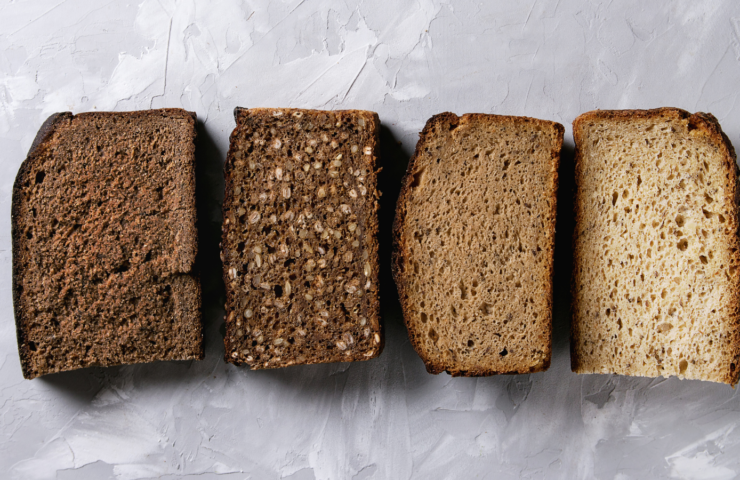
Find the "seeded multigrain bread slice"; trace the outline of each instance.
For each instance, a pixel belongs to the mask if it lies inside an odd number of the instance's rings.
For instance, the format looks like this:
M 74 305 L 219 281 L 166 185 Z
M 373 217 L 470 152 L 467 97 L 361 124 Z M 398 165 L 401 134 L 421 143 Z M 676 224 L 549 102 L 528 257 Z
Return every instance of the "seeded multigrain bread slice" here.
M 564 129 L 558 123 L 522 117 L 470 114 L 459 117 L 449 112 L 430 118 L 423 130 L 404 179 L 398 202 L 394 230 L 394 273 L 411 342 L 431 374 L 446 371 L 454 375 L 476 376 L 503 373 L 526 373 L 544 370 L 550 365 L 551 349 L 552 271 L 559 161 Z
M 165 360 L 201 359 L 203 355 L 199 281 L 192 271 L 197 248 L 194 169 L 195 115 L 178 108 L 137 112 L 113 113 L 53 114 L 41 128 L 16 178 L 12 199 L 13 293 L 18 342 L 23 374 L 26 378 L 89 366 L 105 366 Z
M 273 368 L 302 364 L 365 360 L 378 356 L 383 348 L 383 333 L 380 325 L 378 287 L 378 201 L 376 161 L 380 124 L 376 113 L 364 111 L 328 111 L 285 109 L 237 109 L 235 113 L 236 122 L 225 167 L 226 189 L 223 210 L 222 256 L 227 297 L 226 312 L 225 360 L 235 364 L 247 364 L 251 369 Z
M 572 370 L 579 373 L 612 373 L 641 376 L 672 376 L 734 384 L 738 381 L 740 346 L 740 289 L 738 241 L 738 180 L 735 152 L 714 116 L 671 108 L 652 110 L 595 111 L 578 116 L 573 125 L 576 148 L 576 182 L 572 338 Z

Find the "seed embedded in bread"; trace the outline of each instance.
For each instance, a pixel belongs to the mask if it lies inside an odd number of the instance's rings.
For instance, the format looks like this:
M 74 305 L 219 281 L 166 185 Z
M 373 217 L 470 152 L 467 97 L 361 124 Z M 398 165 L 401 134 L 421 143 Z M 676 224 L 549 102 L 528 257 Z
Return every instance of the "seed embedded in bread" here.
M 256 369 L 325 362 L 366 360 L 381 354 L 382 334 L 379 315 L 377 227 L 378 192 L 375 166 L 380 121 L 375 113 L 363 111 L 328 111 L 281 109 L 236 109 L 235 113 L 237 126 L 233 133 L 225 170 L 226 188 L 222 250 L 227 294 L 226 311 L 245 312 L 241 325 L 227 315 L 225 344 L 227 361 Z M 359 143 L 368 147 L 368 155 L 352 147 Z
M 738 176 L 734 149 L 712 114 L 692 113 L 673 108 L 650 110 L 594 111 L 578 116 L 573 125 L 576 148 L 576 229 L 574 235 L 573 315 L 571 368 L 578 373 L 612 373 L 650 377 L 671 376 L 735 384 L 738 379 L 738 357 L 740 353 L 740 325 L 738 260 Z
M 17 176 L 13 191 L 12 215 L 14 307 L 23 375 L 27 378 L 71 369 L 167 360 L 202 359 L 203 353 L 199 280 L 193 269 L 197 247 L 195 195 L 195 115 L 178 108 L 135 112 L 60 113 L 52 116 L 40 131 Z
M 394 274 L 412 344 L 431 373 L 446 371 L 454 375 L 474 376 L 501 373 L 526 373 L 544 370 L 549 366 L 551 353 L 552 274 L 558 164 L 564 129 L 557 123 L 523 117 L 470 114 L 459 117 L 449 112 L 431 118 L 423 130 L 407 171 L 398 202 L 394 230 Z

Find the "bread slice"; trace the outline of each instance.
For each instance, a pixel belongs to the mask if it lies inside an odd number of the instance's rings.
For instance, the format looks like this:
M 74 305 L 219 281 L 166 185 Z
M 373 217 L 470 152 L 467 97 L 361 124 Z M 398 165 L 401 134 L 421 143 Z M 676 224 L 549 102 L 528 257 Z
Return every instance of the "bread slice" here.
M 364 111 L 329 111 L 286 109 L 237 109 L 235 113 L 236 127 L 232 134 L 225 170 L 226 188 L 223 210 L 222 256 L 227 297 L 226 312 L 225 360 L 237 365 L 246 364 L 252 369 L 275 368 L 298 364 L 367 360 L 379 356 L 384 344 L 379 315 L 378 278 L 378 201 L 376 161 L 380 124 L 376 113 Z
M 612 373 L 650 377 L 671 376 L 735 384 L 738 379 L 738 356 L 740 352 L 740 328 L 738 258 L 738 180 L 735 151 L 713 116 L 670 108 L 651 110 L 595 111 L 578 116 L 573 125 L 576 148 L 576 183 L 572 334 L 572 370 L 579 373 Z
M 60 113 L 51 116 L 43 125 L 17 175 L 12 196 L 13 294 L 19 351 L 24 378 L 30 378 L 45 374 L 91 366 L 105 366 L 164 360 L 202 359 L 203 353 L 199 281 L 192 271 L 197 249 L 194 167 L 195 115 L 178 109 L 121 113 Z
M 423 130 L 404 179 L 398 202 L 394 230 L 394 274 L 411 342 L 431 374 L 446 371 L 454 375 L 476 376 L 504 373 L 527 373 L 545 370 L 549 366 L 551 354 L 552 275 L 559 159 L 564 131 L 561 124 L 524 117 L 470 114 L 459 117 L 449 112 L 430 118 Z

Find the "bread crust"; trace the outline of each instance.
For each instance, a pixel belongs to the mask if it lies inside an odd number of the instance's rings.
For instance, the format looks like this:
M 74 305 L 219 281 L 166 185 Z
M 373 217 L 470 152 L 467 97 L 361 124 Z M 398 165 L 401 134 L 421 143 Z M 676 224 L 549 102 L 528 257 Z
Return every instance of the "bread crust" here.
M 409 162 L 406 173 L 403 178 L 397 204 L 392 233 L 393 237 L 392 270 L 394 280 L 398 290 L 399 298 L 402 307 L 404 320 L 412 346 L 423 361 L 428 372 L 432 374 L 438 374 L 445 371 L 453 376 L 465 376 L 472 377 L 502 374 L 513 374 L 532 373 L 546 370 L 551 363 L 553 274 L 554 254 L 555 224 L 557 208 L 557 191 L 559 183 L 558 175 L 564 132 L 564 127 L 559 123 L 527 117 L 508 116 L 484 114 L 465 114 L 460 117 L 450 111 L 431 116 L 420 134 L 414 153 Z M 524 369 L 509 371 L 482 368 L 466 370 L 448 366 L 425 356 L 421 340 L 421 332 L 415 330 L 412 317 L 418 313 L 413 309 L 406 286 L 404 275 L 409 254 L 403 227 L 406 221 L 408 204 L 410 197 L 415 174 L 419 170 L 424 146 L 437 127 L 445 127 L 452 130 L 461 124 L 472 120 L 492 122 L 512 121 L 521 122 L 529 122 L 555 128 L 557 141 L 551 155 L 553 175 L 551 210 L 552 223 L 549 228 L 550 245 L 546 249 L 549 253 L 548 263 L 547 306 L 549 318 L 547 324 L 547 335 L 550 341 L 545 360 L 539 369 Z
M 731 257 L 735 265 L 740 264 L 740 170 L 737 165 L 735 150 L 728 137 L 724 134 L 718 121 L 711 113 L 698 112 L 693 114 L 681 109 L 669 107 L 644 110 L 593 110 L 580 115 L 573 121 L 573 133 L 575 145 L 575 170 L 574 209 L 575 227 L 572 240 L 573 258 L 573 271 L 571 283 L 571 370 L 577 373 L 581 372 L 583 360 L 580 356 L 577 347 L 581 342 L 581 329 L 575 314 L 579 309 L 577 289 L 580 284 L 580 273 L 579 265 L 582 261 L 579 250 L 578 225 L 583 222 L 583 217 L 581 184 L 583 183 L 583 137 L 582 132 L 583 124 L 595 120 L 613 119 L 620 120 L 647 119 L 665 117 L 680 120 L 688 120 L 689 132 L 696 131 L 708 137 L 721 148 L 726 174 L 725 191 L 729 192 L 725 199 L 727 210 L 735 213 L 729 219 L 735 224 L 732 228 L 736 233 L 734 237 Z M 729 301 L 732 314 L 731 324 L 734 329 L 732 333 L 734 349 L 733 362 L 729 365 L 723 381 L 733 386 L 737 383 L 740 375 L 740 311 L 740 273 L 736 270 L 733 276 L 733 291 Z
M 251 108 L 237 107 L 233 110 L 236 125 L 230 136 L 230 146 L 224 166 L 225 192 L 222 210 L 224 218 L 226 218 L 235 186 L 231 173 L 235 159 L 235 145 L 240 131 L 249 116 L 263 115 L 271 118 L 276 110 L 287 116 L 295 112 L 301 112 L 305 115 L 326 114 L 327 111 L 311 109 L 277 108 Z M 335 355 L 326 361 L 310 358 L 303 362 L 292 365 L 304 365 L 320 363 L 365 361 L 378 357 L 383 351 L 385 344 L 384 328 L 380 314 L 380 298 L 377 288 L 372 295 L 371 304 L 366 316 L 370 325 L 377 325 L 377 330 L 372 331 L 380 336 L 380 343 L 375 345 L 372 355 L 366 356 L 366 351 L 359 351 L 349 355 Z M 376 202 L 372 205 L 368 205 L 366 215 L 366 236 L 369 240 L 369 262 L 371 269 L 369 279 L 375 285 L 379 285 L 379 253 L 378 236 L 379 226 L 377 214 L 380 205 Z M 381 172 L 376 163 L 379 153 L 380 120 L 376 112 L 361 110 L 337 110 L 332 112 L 336 114 L 360 117 L 373 124 L 375 133 L 371 141 L 372 153 L 368 166 L 376 173 Z M 230 354 L 236 347 L 230 342 L 232 329 L 236 328 L 227 320 L 226 325 L 224 361 L 238 366 L 245 365 L 254 370 L 280 368 L 287 366 L 284 362 L 270 362 L 267 367 L 260 363 L 243 362 L 238 358 L 232 358 Z M 228 318 L 228 306 L 233 305 L 237 298 L 235 292 L 228 286 L 230 281 L 225 263 L 222 275 L 226 290 L 226 313 Z M 225 241 L 229 227 L 225 225 L 223 229 L 222 258 L 228 253 Z
M 39 160 L 59 127 L 71 124 L 75 118 L 84 118 L 88 116 L 118 116 L 122 112 L 88 112 L 75 115 L 70 112 L 59 112 L 49 116 L 39 129 L 26 157 L 20 166 L 14 182 L 11 203 L 12 276 L 12 290 L 17 342 L 23 377 L 29 380 L 43 374 L 35 374 L 31 367 L 31 354 L 29 350 L 26 329 L 29 319 L 21 301 L 22 286 L 21 277 L 23 273 L 21 264 L 22 230 L 20 223 L 20 210 L 22 202 L 22 185 Z M 192 228 L 189 233 L 192 237 L 193 246 L 184 262 L 184 273 L 189 273 L 195 278 L 197 285 L 197 313 L 201 331 L 200 336 L 199 352 L 193 359 L 204 359 L 204 349 L 202 331 L 202 290 L 199 275 L 191 271 L 194 267 L 198 244 L 196 203 L 195 198 L 195 177 L 190 184 L 192 190 L 187 196 L 192 199 L 190 211 L 192 212 L 191 218 Z M 196 114 L 179 109 L 160 109 L 129 112 L 124 112 L 128 115 L 143 117 L 155 115 L 182 116 L 188 118 L 192 126 L 193 140 L 197 132 L 195 128 Z M 195 141 L 188 150 L 194 164 L 195 161 Z

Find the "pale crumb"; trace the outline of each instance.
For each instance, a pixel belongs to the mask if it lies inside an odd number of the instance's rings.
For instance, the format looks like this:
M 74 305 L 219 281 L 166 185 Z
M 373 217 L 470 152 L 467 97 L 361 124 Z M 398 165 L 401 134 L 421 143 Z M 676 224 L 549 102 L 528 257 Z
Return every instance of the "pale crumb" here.
M 275 139 L 272 145 L 273 148 L 276 149 L 280 149 L 282 145 L 282 143 L 280 139 Z
M 309 146 L 305 148 L 305 152 L 309 154 L 312 154 L 314 151 L 312 147 L 310 146 Z
M 351 153 L 357 153 L 359 149 L 360 148 L 356 145 L 352 145 L 350 151 L 351 149 Z
M 366 262 L 364 265 L 364 273 L 366 277 L 369 277 L 371 275 L 372 271 L 372 270 L 371 266 L 369 262 Z
M 258 245 L 253 248 L 253 252 L 259 254 L 263 253 L 262 252 L 262 250 L 260 246 Z
M 246 309 L 244 313 L 244 316 L 247 318 L 251 318 L 253 315 L 253 311 L 250 309 Z
M 290 187 L 286 186 L 285 185 L 282 189 L 282 196 L 286 199 L 290 198 L 291 196 L 291 191 Z
M 378 333 L 377 332 L 374 336 L 375 343 L 378 344 L 380 343 L 380 337 Z
M 316 139 L 312 139 L 308 142 L 311 147 L 316 147 L 318 143 Z
M 360 244 L 359 240 L 355 240 L 352 242 L 352 246 L 356 248 L 360 246 Z
M 358 196 L 356 191 L 353 189 L 352 189 L 348 192 L 350 197 L 354 199 Z
M 371 350 L 369 351 L 365 353 L 364 352 L 364 356 L 369 357 L 373 356 L 374 352 L 374 350 Z
M 252 356 L 247 356 L 246 359 L 247 362 L 252 362 L 254 360 Z
M 364 149 L 363 153 L 366 155 L 372 155 L 372 147 L 368 146 L 367 145 Z
M 281 111 L 273 111 L 273 116 L 278 117 L 283 115 L 283 112 Z
M 366 195 L 367 191 L 366 187 L 363 185 L 359 185 L 358 188 L 360 192 L 361 195 Z
M 341 204 L 339 208 L 342 213 L 347 214 L 351 214 L 351 209 L 349 205 L 345 204 Z
M 262 264 L 262 260 L 261 255 L 257 254 L 255 256 L 255 263 L 257 267 L 257 268 L 261 268 Z
M 231 354 L 232 358 L 237 358 L 238 354 L 237 352 L 234 352 Z
M 253 212 L 249 217 L 249 222 L 253 224 L 258 222 L 260 219 L 260 213 L 258 212 Z
M 232 279 L 235 279 L 237 276 L 237 270 L 233 267 L 229 269 L 229 274 Z
M 348 230 L 351 232 L 355 232 L 356 228 L 357 228 L 357 224 L 353 222 L 348 225 Z
M 324 198 L 326 195 L 326 191 L 324 187 L 320 187 L 317 192 L 318 197 L 320 198 Z
M 332 178 L 337 178 L 339 176 L 339 172 L 336 170 L 330 170 L 329 172 L 329 176 Z
M 310 168 L 310 164 L 304 164 L 303 169 L 306 172 L 308 172 Z
M 290 296 L 292 292 L 292 287 L 290 281 L 286 281 L 284 288 L 284 292 L 286 296 Z
M 360 127 L 364 127 L 365 126 L 365 122 L 364 118 L 360 117 L 358 120 L 358 124 Z
M 303 116 L 302 112 L 298 111 L 294 112 L 293 112 L 292 116 L 296 118 L 301 118 Z
M 234 188 L 234 194 L 237 195 L 241 194 L 241 190 L 242 190 L 240 186 L 238 186 Z
M 283 172 L 282 168 L 278 167 L 277 167 L 275 171 L 275 175 L 278 180 L 282 180 L 283 176 Z
M 308 301 L 312 301 L 314 297 L 310 294 L 309 295 L 308 293 L 304 295 L 304 298 Z
M 261 282 L 263 283 L 260 283 L 260 288 L 264 289 L 265 290 L 270 290 L 271 288 L 269 284 L 265 282 Z
M 364 317 L 360 317 L 359 323 L 361 327 L 362 326 L 366 325 L 366 318 Z
M 324 143 L 325 143 L 329 142 L 329 138 L 327 134 L 326 133 L 322 133 L 321 138 Z
M 335 141 L 337 140 L 332 140 L 330 144 L 333 149 L 334 149 L 338 148 L 339 144 Z
M 345 342 L 341 340 L 340 340 L 336 342 L 336 345 L 338 349 L 343 351 L 347 349 L 347 346 Z
M 231 311 L 228 316 L 227 319 L 227 321 L 231 322 L 234 318 L 235 314 L 235 312 Z
M 349 332 L 345 332 L 342 336 L 342 340 L 349 346 L 353 345 L 354 343 L 354 339 L 351 333 Z
M 316 170 L 320 169 L 322 167 L 322 163 L 320 162 L 315 162 L 313 165 Z

